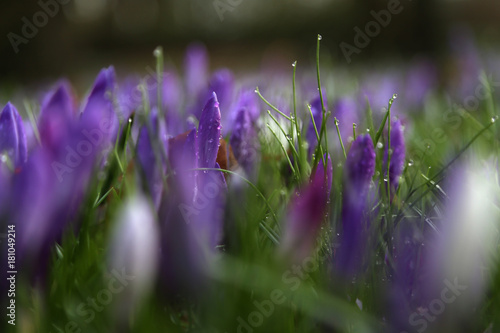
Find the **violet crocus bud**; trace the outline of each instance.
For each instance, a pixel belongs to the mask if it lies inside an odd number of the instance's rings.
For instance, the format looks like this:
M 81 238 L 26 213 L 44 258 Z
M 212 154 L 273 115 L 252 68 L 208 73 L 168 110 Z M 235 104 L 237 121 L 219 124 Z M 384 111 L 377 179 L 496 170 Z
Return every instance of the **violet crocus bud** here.
M 6 153 L 8 157 L 16 168 L 25 163 L 27 159 L 27 145 L 24 127 L 21 117 L 15 107 L 9 102 L 4 108 L 0 114 L 0 154 Z
M 256 167 L 258 163 L 258 155 L 257 151 L 258 141 L 257 134 L 253 125 L 249 111 L 245 108 L 243 108 L 238 111 L 234 124 L 232 125 L 233 129 L 230 139 L 230 144 L 233 150 L 234 155 L 238 162 L 250 178 L 254 179 L 256 175 Z
M 110 270 L 112 274 L 126 274 L 129 283 L 122 292 L 117 294 L 118 299 L 116 313 L 122 318 L 130 316 L 132 312 L 139 309 L 142 301 L 153 286 L 158 266 L 158 260 L 160 241 L 159 236 L 160 232 L 156 219 L 153 206 L 144 196 L 136 194 L 123 204 L 117 215 L 111 242 L 109 257 Z
M 328 156 L 328 165 L 326 171 L 319 165 L 316 172 L 311 178 L 311 182 L 303 187 L 299 192 L 297 196 L 293 198 L 287 215 L 286 224 L 283 237 L 280 246 L 280 251 L 282 255 L 289 258 L 292 262 L 299 263 L 312 254 L 315 248 L 318 235 L 326 215 L 329 196 L 329 192 L 332 175 L 331 161 Z
M 354 141 L 348 154 L 344 170 L 344 178 L 342 212 L 342 226 L 341 243 L 340 248 L 336 256 L 336 261 L 338 273 L 345 276 L 351 276 L 357 272 L 362 264 L 365 250 L 367 222 L 365 216 L 367 209 L 367 197 L 375 168 L 376 158 L 372 140 L 369 134 L 365 134 L 360 136 Z
M 391 132 L 391 150 L 392 150 L 390 163 L 389 168 L 389 180 L 391 188 L 391 198 L 397 190 L 399 184 L 399 180 L 404 170 L 405 164 L 405 154 L 406 150 L 405 148 L 404 127 L 400 120 L 392 121 Z M 388 151 L 386 147 L 384 162 L 384 169 L 387 173 L 387 161 Z

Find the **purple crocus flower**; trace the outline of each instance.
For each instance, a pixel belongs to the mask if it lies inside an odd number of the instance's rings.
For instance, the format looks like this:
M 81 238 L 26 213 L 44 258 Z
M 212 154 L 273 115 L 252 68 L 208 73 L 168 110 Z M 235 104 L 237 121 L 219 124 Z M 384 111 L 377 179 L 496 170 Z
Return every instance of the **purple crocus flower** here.
M 203 45 L 198 43 L 193 43 L 187 48 L 184 63 L 186 82 L 186 90 L 188 96 L 198 96 L 206 86 L 208 79 L 208 71 L 209 61 L 207 51 Z
M 391 322 L 392 332 L 412 331 L 414 326 L 414 321 L 410 321 L 410 317 L 415 310 L 422 304 L 423 300 L 421 291 L 426 288 L 428 281 L 425 281 L 421 278 L 426 275 L 422 268 L 424 259 L 421 253 L 423 253 L 423 242 L 424 238 L 416 223 L 412 223 L 408 220 L 399 225 L 394 235 L 394 246 L 392 250 L 392 257 L 394 265 L 390 275 L 390 285 L 387 294 L 387 317 Z
M 327 167 L 325 171 L 321 162 L 318 167 L 309 184 L 305 185 L 292 200 L 289 211 L 287 215 L 287 222 L 280 247 L 280 252 L 294 262 L 299 263 L 310 255 L 314 249 L 319 232 L 326 215 L 333 173 L 333 170 L 330 157 L 324 157 L 327 158 Z
M 59 240 L 69 221 L 73 220 L 81 205 L 93 171 L 97 165 L 98 157 L 106 145 L 110 144 L 111 133 L 114 114 L 109 94 L 113 87 L 112 81 L 108 79 L 110 72 L 99 75 L 89 97 L 82 116 L 77 116 L 69 87 L 63 82 L 45 99 L 39 120 L 40 133 L 42 145 L 37 147 L 31 152 L 26 165 L 13 180 L 13 195 L 17 208 L 9 213 L 11 220 L 18 226 L 19 250 L 22 255 L 22 264 L 31 269 L 35 276 L 44 276 L 45 265 L 50 255 L 50 249 L 54 242 Z M 47 196 L 47 189 L 51 190 L 51 195 Z
M 349 97 L 345 97 L 338 100 L 335 104 L 333 109 L 335 118 L 339 121 L 339 128 L 344 145 L 347 146 L 350 138 L 354 137 L 353 136 L 353 123 L 358 123 L 359 119 L 358 110 L 360 109 L 357 103 L 353 98 Z M 335 144 L 340 148 L 340 143 L 335 139 Z
M 238 162 L 249 176 L 254 180 L 256 173 L 256 167 L 258 163 L 257 145 L 258 145 L 257 135 L 249 112 L 246 108 L 242 108 L 238 112 L 233 126 L 233 130 L 230 139 L 230 144 L 233 150 L 234 155 Z
M 232 72 L 228 69 L 224 68 L 214 72 L 209 82 L 208 87 L 209 91 L 217 94 L 219 101 L 227 111 L 232 103 L 234 88 L 234 76 Z
M 169 141 L 169 158 L 171 162 L 174 174 L 169 181 L 168 193 L 163 197 L 160 212 L 160 219 L 163 225 L 162 250 L 162 275 L 166 281 L 165 287 L 167 292 L 192 292 L 203 287 L 204 275 L 216 252 L 216 247 L 222 239 L 223 213 L 227 188 L 223 174 L 219 171 L 207 170 L 196 172 L 194 168 L 220 168 L 216 161 L 220 142 L 221 130 L 221 117 L 216 94 L 214 92 L 202 111 L 198 131 L 193 130 Z M 183 257 L 179 258 L 179 253 L 183 253 Z
M 246 108 L 249 114 L 251 120 L 254 124 L 256 122 L 260 115 L 259 101 L 257 96 L 254 90 L 243 90 L 240 94 L 239 99 L 237 103 L 238 107 L 237 111 L 242 108 Z
M 18 167 L 25 163 L 27 158 L 27 145 L 23 122 L 16 108 L 9 102 L 4 108 L 0 114 L 0 153 L 6 153 L 11 160 L 15 167 Z
M 306 138 L 309 145 L 308 154 L 311 157 L 318 143 L 318 142 L 314 125 L 315 123 L 319 135 L 321 131 L 322 122 L 323 118 L 322 114 L 322 108 L 320 96 L 316 97 L 311 103 L 311 110 L 313 115 L 314 123 L 311 118 L 308 129 L 306 134 Z M 323 100 L 325 109 L 328 109 L 327 104 L 326 97 L 323 93 Z M 310 115 L 308 111 L 308 115 L 310 119 Z
M 430 92 L 435 88 L 438 82 L 438 74 L 434 63 L 429 60 L 424 59 L 420 59 L 411 66 L 408 73 L 404 97 L 404 101 L 409 104 L 410 107 L 415 108 L 421 108 Z
M 117 92 L 117 101 L 121 119 L 128 119 L 136 110 L 140 110 L 142 105 L 142 94 L 139 88 L 140 82 L 140 78 L 134 75 L 126 78 L 119 84 L 119 88 Z
M 365 219 L 367 202 L 367 197 L 375 168 L 375 153 L 372 141 L 370 135 L 366 134 L 358 137 L 353 143 L 348 154 L 344 170 L 344 178 L 342 212 L 342 226 L 341 243 L 340 248 L 336 256 L 336 264 L 340 274 L 346 276 L 351 276 L 358 271 L 362 263 L 365 250 L 364 248 L 366 240 L 367 224 Z
M 391 148 L 392 152 L 391 157 L 391 161 L 389 167 L 389 178 L 391 189 L 391 198 L 395 193 L 398 187 L 399 183 L 399 179 L 404 171 L 405 163 L 405 153 L 406 151 L 405 146 L 404 131 L 404 127 L 400 120 L 392 121 L 391 130 Z M 387 165 L 388 151 L 386 146 L 384 161 L 384 169 L 387 173 Z

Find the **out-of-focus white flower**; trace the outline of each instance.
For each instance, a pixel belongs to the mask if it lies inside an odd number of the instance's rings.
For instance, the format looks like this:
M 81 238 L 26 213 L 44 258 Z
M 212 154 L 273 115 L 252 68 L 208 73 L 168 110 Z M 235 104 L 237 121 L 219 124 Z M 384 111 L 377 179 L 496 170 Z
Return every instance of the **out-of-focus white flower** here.
M 131 277 L 131 283 L 118 295 L 119 301 L 117 302 L 119 315 L 126 315 L 136 308 L 147 294 L 152 286 L 156 275 L 158 261 L 159 241 L 159 230 L 153 210 L 152 204 L 145 198 L 141 195 L 135 195 L 125 202 L 118 213 L 115 221 L 115 225 L 112 237 L 110 252 L 110 262 L 111 268 L 118 270 L 125 270 L 127 275 Z

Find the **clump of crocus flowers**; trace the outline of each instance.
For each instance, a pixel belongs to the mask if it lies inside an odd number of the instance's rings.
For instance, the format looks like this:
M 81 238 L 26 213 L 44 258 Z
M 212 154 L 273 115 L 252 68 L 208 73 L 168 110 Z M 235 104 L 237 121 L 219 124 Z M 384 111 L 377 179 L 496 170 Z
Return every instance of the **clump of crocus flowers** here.
M 391 117 L 392 100 L 377 132 L 362 116 L 357 94 L 336 98 L 331 111 L 327 103 L 328 87 L 305 87 L 304 97 L 311 105 L 298 103 L 294 89 L 289 105 L 272 89 L 259 90 L 240 83 L 228 68 L 209 72 L 207 51 L 200 44 L 188 47 L 183 77 L 172 68 L 158 73 L 153 86 L 134 76 L 118 81 L 113 66 L 101 70 L 87 96 L 79 99 L 68 81 L 58 81 L 40 102 L 40 113 L 24 119 L 12 103 L 6 103 L 0 115 L 0 218 L 17 229 L 17 264 L 28 285 L 50 295 L 54 277 L 49 273 L 72 252 L 76 261 L 92 251 L 89 238 L 94 231 L 105 242 L 98 251 L 106 267 L 126 271 L 131 280 L 128 289 L 116 297 L 111 317 L 117 330 L 129 330 L 135 323 L 119 321 L 126 317 L 138 317 L 150 301 L 180 320 L 172 320 L 174 326 L 204 328 L 214 324 L 217 330 L 255 326 L 240 320 L 220 322 L 213 319 L 185 315 L 197 307 L 214 314 L 204 295 L 235 305 L 231 313 L 240 318 L 236 305 L 253 297 L 260 289 L 243 272 L 250 267 L 269 264 L 268 272 L 290 266 L 296 273 L 303 263 L 317 261 L 314 268 L 291 279 L 287 270 L 272 292 L 273 310 L 281 304 L 304 310 L 306 285 L 316 292 L 314 283 L 327 292 L 316 301 L 331 304 L 332 319 L 310 313 L 313 328 L 347 330 L 358 313 L 363 326 L 394 331 L 428 326 L 435 321 L 424 314 L 434 311 L 441 280 L 448 286 L 456 279 L 476 286 L 465 299 L 476 307 L 487 282 L 475 283 L 477 268 L 476 257 L 489 264 L 492 260 L 486 249 L 463 254 L 473 272 L 457 269 L 459 262 L 452 261 L 441 270 L 440 261 L 453 256 L 457 239 L 463 240 L 471 227 L 468 218 L 481 211 L 489 222 L 495 215 L 490 204 L 480 200 L 484 195 L 473 189 L 468 196 L 450 198 L 464 208 L 463 216 L 450 209 L 441 227 L 446 236 L 436 230 L 418 229 L 405 214 L 413 208 L 427 224 L 435 227 L 423 212 L 404 202 L 408 184 L 402 182 L 407 163 L 405 118 Z M 452 177 L 466 180 L 465 187 L 479 181 L 485 193 L 497 193 L 476 174 L 466 169 Z M 387 310 L 374 311 L 367 295 L 376 291 L 362 293 L 358 283 L 382 290 L 380 302 Z M 274 292 L 291 281 L 302 293 L 290 294 Z M 485 223 L 469 243 L 475 247 L 489 225 Z M 471 307 L 456 303 L 454 312 L 462 314 Z M 445 193 L 433 178 L 424 184 Z M 459 327 L 445 322 L 437 320 L 434 327 Z M 434 277 L 433 284 L 424 285 L 426 273 Z M 422 243 L 429 241 L 434 251 L 422 250 Z M 451 218 L 459 219 L 458 229 L 453 228 Z M 241 285 L 243 291 L 220 285 Z M 336 311 L 350 315 L 336 319 Z M 363 310 L 365 300 L 372 315 Z M 377 95 L 375 100 L 391 97 Z M 262 290 L 270 288 L 265 281 Z

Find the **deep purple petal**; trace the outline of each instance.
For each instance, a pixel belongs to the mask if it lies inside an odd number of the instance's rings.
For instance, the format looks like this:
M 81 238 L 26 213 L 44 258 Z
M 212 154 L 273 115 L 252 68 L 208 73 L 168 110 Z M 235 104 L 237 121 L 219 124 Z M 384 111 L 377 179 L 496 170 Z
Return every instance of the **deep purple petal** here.
M 250 114 L 246 108 L 242 108 L 238 112 L 233 126 L 233 130 L 230 139 L 230 144 L 233 150 L 234 155 L 238 162 L 243 168 L 248 175 L 254 175 L 255 167 L 257 163 L 258 155 L 257 151 L 258 141 L 257 134 L 251 119 Z
M 221 131 L 221 115 L 216 93 L 214 92 L 205 106 L 201 115 L 197 136 L 199 154 L 198 163 L 198 168 L 213 168 L 215 164 L 220 143 Z
M 375 168 L 375 153 L 371 137 L 367 134 L 360 136 L 354 141 L 348 154 L 344 171 L 344 179 L 342 209 L 342 225 L 341 244 L 336 256 L 336 265 L 339 274 L 346 277 L 350 277 L 358 271 L 362 265 L 366 249 L 367 230 L 369 223 L 366 219 L 367 205 L 367 197 Z
M 396 191 L 398 187 L 399 183 L 399 179 L 402 174 L 404 170 L 405 162 L 405 150 L 404 127 L 400 120 L 392 121 L 391 132 L 391 147 L 392 151 L 391 162 L 389 168 L 389 179 L 391 187 L 391 193 Z M 386 147 L 384 159 L 384 168 L 386 174 L 387 172 L 387 160 L 388 152 Z
M 68 138 L 73 128 L 76 121 L 76 112 L 75 101 L 71 90 L 71 86 L 66 82 L 61 82 L 55 91 L 47 96 L 42 106 L 38 123 L 38 127 L 41 141 L 43 146 L 53 150 Z
M 6 152 L 16 167 L 19 166 L 25 162 L 27 158 L 27 148 L 26 137 L 22 120 L 16 108 L 9 102 L 2 111 L 0 115 L 0 153 Z
M 83 110 L 82 119 L 85 128 L 106 128 L 106 131 L 103 131 L 106 141 L 104 144 L 108 143 L 115 138 L 118 128 L 118 119 L 114 109 L 112 96 L 115 92 L 115 72 L 113 66 L 102 70 L 98 75 Z
M 300 190 L 297 196 L 293 198 L 289 206 L 289 210 L 287 216 L 287 222 L 281 244 L 281 252 L 286 256 L 290 257 L 295 262 L 300 262 L 305 258 L 311 254 L 315 247 L 317 238 L 323 221 L 325 217 L 328 199 L 327 190 L 325 186 L 325 177 L 315 176 L 310 183 Z

